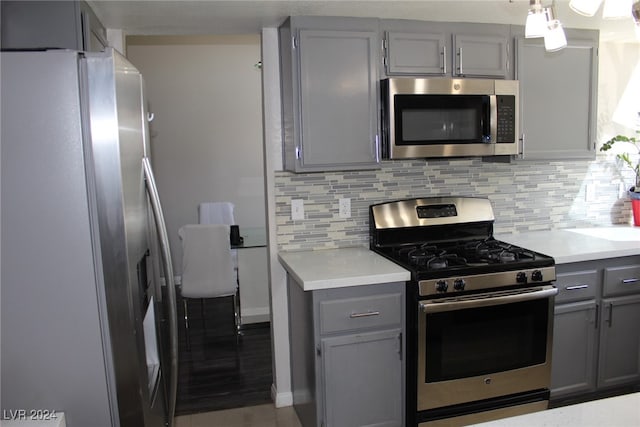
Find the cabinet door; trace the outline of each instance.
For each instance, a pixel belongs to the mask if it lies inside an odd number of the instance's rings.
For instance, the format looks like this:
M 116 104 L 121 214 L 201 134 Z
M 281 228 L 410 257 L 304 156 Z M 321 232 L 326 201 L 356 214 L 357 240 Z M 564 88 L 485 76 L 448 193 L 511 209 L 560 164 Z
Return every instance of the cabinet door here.
M 596 386 L 596 357 L 597 353 L 596 342 L 597 331 L 596 326 L 596 305 L 595 300 L 559 305 L 555 309 L 552 364 L 551 389 L 551 398 L 577 393 L 594 391 Z
M 607 299 L 603 300 L 600 343 L 600 355 L 598 381 L 598 387 L 604 387 L 621 385 L 640 380 L 640 295 Z
M 446 75 L 449 71 L 448 67 L 449 53 L 446 44 L 447 36 L 443 33 L 390 32 L 386 33 L 386 47 L 387 51 L 385 59 L 386 71 L 388 75 Z
M 402 338 L 400 329 L 331 337 L 322 339 L 322 375 L 324 383 L 324 427 L 349 427 L 370 426 L 389 427 L 402 425 Z
M 508 63 L 508 52 L 509 40 L 507 36 L 488 35 L 484 36 L 455 34 L 453 37 L 454 43 L 454 67 L 453 74 L 457 76 L 469 76 L 506 78 L 509 74 Z
M 299 30 L 299 111 L 300 171 L 359 169 L 377 167 L 378 162 L 377 121 L 378 108 L 377 81 L 377 31 Z
M 518 38 L 516 78 L 520 81 L 520 109 L 523 144 L 523 159 L 559 159 L 584 158 L 591 159 L 595 157 L 595 112 L 597 72 L 597 44 L 590 41 L 570 41 L 565 49 L 555 52 L 546 52 L 541 39 L 532 39 Z

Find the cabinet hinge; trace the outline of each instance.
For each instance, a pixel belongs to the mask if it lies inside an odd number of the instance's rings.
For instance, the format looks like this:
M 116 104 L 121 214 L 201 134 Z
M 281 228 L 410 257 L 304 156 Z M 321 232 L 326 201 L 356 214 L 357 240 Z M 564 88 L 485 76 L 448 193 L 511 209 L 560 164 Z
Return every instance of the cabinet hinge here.
M 387 39 L 385 38 L 386 39 L 382 39 L 382 55 L 383 65 L 385 68 L 386 69 L 388 62 L 388 56 L 387 43 Z

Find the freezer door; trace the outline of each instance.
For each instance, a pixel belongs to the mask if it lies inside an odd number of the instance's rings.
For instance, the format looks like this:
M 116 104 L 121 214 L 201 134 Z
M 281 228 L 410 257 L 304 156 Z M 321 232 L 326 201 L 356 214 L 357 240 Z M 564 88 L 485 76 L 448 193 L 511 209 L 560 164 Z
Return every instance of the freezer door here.
M 101 246 L 106 315 L 110 333 L 104 343 L 110 346 L 120 422 L 121 426 L 149 427 L 172 425 L 174 400 L 168 381 L 172 376 L 172 363 L 163 363 L 164 348 L 171 343 L 158 327 L 162 320 L 171 318 L 157 302 L 163 299 L 158 290 L 157 277 L 153 272 L 154 257 L 161 255 L 155 250 L 151 209 L 147 193 L 143 163 L 147 131 L 146 110 L 143 104 L 142 79 L 140 74 L 128 61 L 111 49 L 104 54 L 87 54 L 83 62 L 87 82 L 86 91 L 89 102 L 88 115 L 90 126 L 90 152 L 95 188 L 97 230 Z M 176 308 L 174 299 L 170 307 Z

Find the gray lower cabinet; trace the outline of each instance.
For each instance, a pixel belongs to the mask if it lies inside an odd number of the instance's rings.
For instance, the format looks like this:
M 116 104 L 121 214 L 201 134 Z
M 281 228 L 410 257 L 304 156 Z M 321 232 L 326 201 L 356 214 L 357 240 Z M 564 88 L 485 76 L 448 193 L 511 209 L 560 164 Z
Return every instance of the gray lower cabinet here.
M 552 398 L 564 395 L 592 392 L 596 389 L 596 363 L 597 350 L 596 305 L 595 300 L 558 305 L 555 309 L 552 372 Z
M 405 75 L 512 78 L 513 74 L 510 54 L 510 26 L 506 25 L 412 21 L 408 20 L 381 20 L 381 28 L 384 34 L 384 43 L 385 51 L 383 57 L 384 67 L 381 73 L 388 76 Z
M 279 28 L 281 70 L 282 116 L 284 147 L 284 169 L 296 172 L 307 172 L 337 170 L 375 169 L 379 167 L 378 94 L 378 72 L 377 68 L 379 53 L 378 20 L 365 18 L 291 17 Z
M 640 384 L 640 288 L 640 257 L 625 257 L 561 265 L 556 266 L 558 271 L 556 285 L 559 291 L 555 308 L 551 391 L 551 400 L 577 396 L 614 387 Z
M 616 386 L 640 381 L 640 262 L 633 264 L 614 266 L 604 268 L 602 310 L 601 321 L 598 384 L 603 387 Z
M 91 51 L 102 51 L 107 45 L 106 30 L 88 4 L 83 1 L 2 1 L 0 5 L 1 11 L 1 48 L 6 49 L 25 49 L 58 48 Z
M 293 403 L 303 427 L 350 427 L 369 426 L 390 427 L 403 425 L 404 317 L 404 283 L 394 283 L 303 292 L 300 285 L 289 276 L 288 283 Z
M 324 385 L 325 419 L 324 426 L 400 426 L 402 419 L 401 390 L 402 333 L 400 328 L 388 330 L 336 336 L 321 339 L 321 354 Z
M 520 83 L 520 121 L 522 144 L 522 159 L 527 160 L 591 159 L 595 158 L 597 78 L 598 64 L 598 32 L 590 30 L 567 30 L 568 46 L 558 52 L 546 52 L 542 38 L 527 39 L 522 36 L 517 37 L 516 56 L 516 78 Z

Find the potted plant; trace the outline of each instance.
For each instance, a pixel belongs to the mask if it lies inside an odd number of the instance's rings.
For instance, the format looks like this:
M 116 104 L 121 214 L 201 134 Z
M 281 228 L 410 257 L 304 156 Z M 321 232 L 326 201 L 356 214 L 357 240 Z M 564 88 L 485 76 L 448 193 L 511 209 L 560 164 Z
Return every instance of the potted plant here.
M 630 137 L 623 135 L 617 135 L 604 143 L 600 149 L 600 151 L 609 151 L 616 142 L 626 142 L 625 146 L 629 148 L 634 147 L 635 153 L 631 153 L 628 151 L 616 154 L 616 157 L 622 161 L 627 166 L 633 170 L 635 174 L 635 182 L 628 192 L 630 199 L 631 199 L 635 225 L 640 225 L 640 142 L 640 130 L 636 130 L 637 137 Z M 637 155 L 635 159 L 630 156 Z

